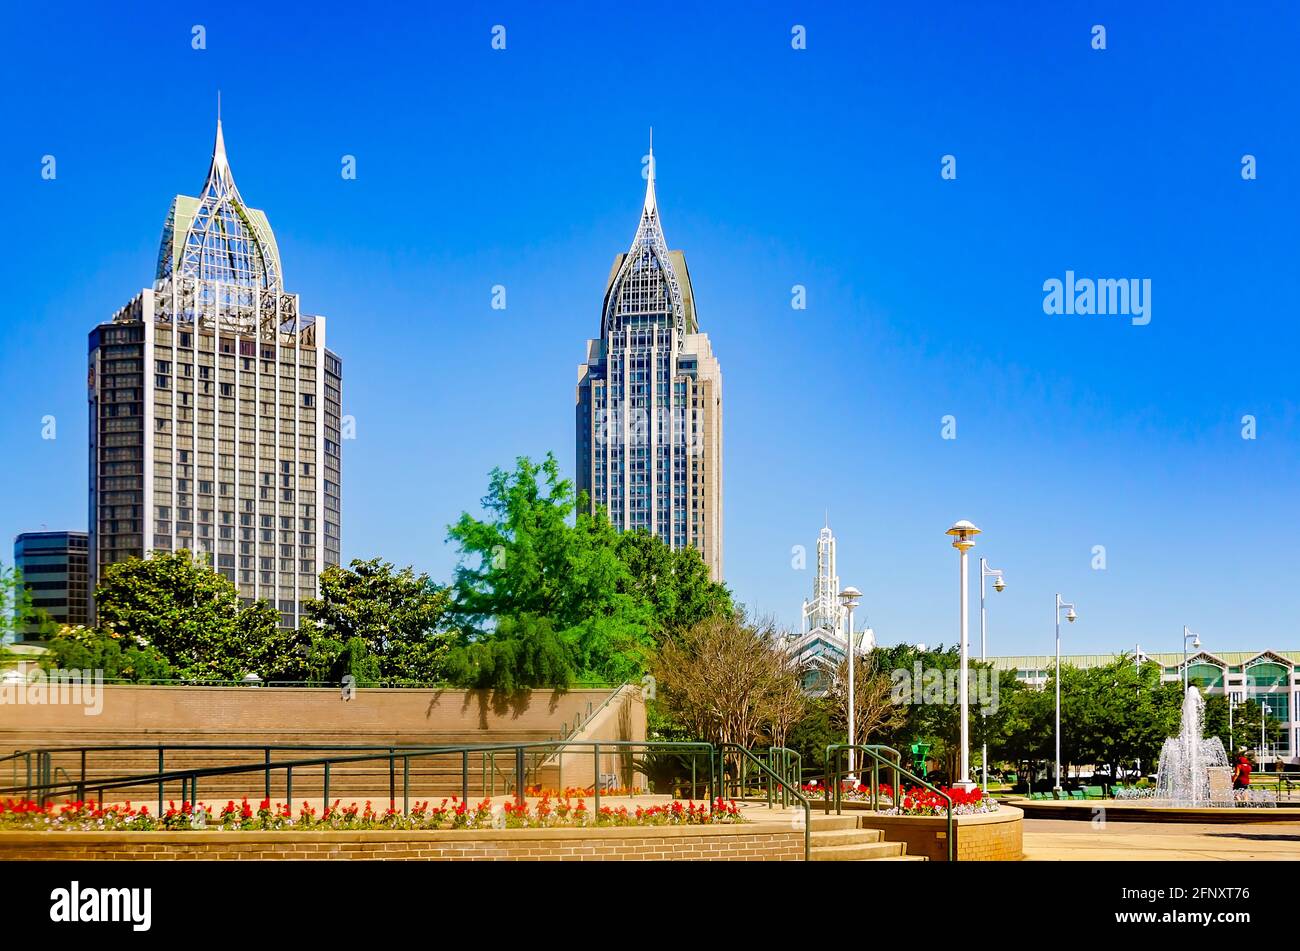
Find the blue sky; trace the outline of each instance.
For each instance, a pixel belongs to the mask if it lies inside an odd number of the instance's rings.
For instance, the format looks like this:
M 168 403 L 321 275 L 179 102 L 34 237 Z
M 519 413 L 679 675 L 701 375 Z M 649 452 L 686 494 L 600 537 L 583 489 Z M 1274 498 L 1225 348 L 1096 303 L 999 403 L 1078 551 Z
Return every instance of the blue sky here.
M 991 653 L 1050 652 L 1055 591 L 1079 604 L 1067 651 L 1177 650 L 1185 623 L 1213 650 L 1299 648 L 1296 604 L 1300 389 L 1297 385 L 1297 81 L 1294 4 L 950 3 L 911 5 L 756 4 L 744 12 L 719 5 L 506 4 L 271 12 L 265 4 L 23 5 L 8 12 L 0 72 L 6 128 L 0 182 L 5 218 L 0 363 L 0 533 L 86 526 L 85 335 L 152 280 L 162 222 L 174 193 L 196 194 L 208 168 L 218 87 L 231 163 L 245 200 L 267 211 L 279 241 L 288 289 L 330 320 L 330 344 L 345 360 L 345 411 L 357 419 L 357 440 L 344 444 L 344 558 L 380 555 L 448 578 L 455 559 L 444 529 L 483 494 L 489 469 L 552 450 L 572 473 L 575 368 L 597 326 L 605 276 L 635 231 L 648 126 L 655 126 L 659 203 L 669 244 L 688 255 L 700 318 L 724 369 L 726 578 L 740 600 L 795 625 L 812 573 L 791 568 L 793 545 L 812 547 L 826 510 L 840 541 L 841 580 L 864 589 L 864 614 L 882 642 L 953 642 L 957 626 L 956 556 L 942 533 L 958 517 L 985 529 L 975 550 L 1006 571 L 1011 586 L 990 605 Z M 1078 277 L 1150 279 L 1152 321 L 1043 313 L 1044 280 Z M 1242 155 L 1257 156 L 1258 180 L 1241 179 Z M 490 309 L 492 285 L 507 287 L 507 310 Z M 356 155 L 357 180 L 341 179 L 341 156 Z M 807 310 L 790 308 L 792 285 L 807 287 Z M 807 27 L 807 50 L 791 49 L 792 25 Z M 942 155 L 956 156 L 957 179 L 940 178 Z M 493 25 L 506 26 L 506 50 L 490 49 Z M 1257 417 L 1258 439 L 1240 438 L 1245 414 Z M 1091 49 L 1092 25 L 1106 26 L 1106 50 Z M 57 439 L 40 438 L 44 415 L 57 416 Z M 193 25 L 205 26 L 207 49 L 191 49 Z M 56 180 L 39 175 L 45 154 L 57 158 Z M 943 416 L 956 417 L 957 439 L 941 439 Z M 1105 546 L 1106 570 L 1092 568 L 1095 545 Z

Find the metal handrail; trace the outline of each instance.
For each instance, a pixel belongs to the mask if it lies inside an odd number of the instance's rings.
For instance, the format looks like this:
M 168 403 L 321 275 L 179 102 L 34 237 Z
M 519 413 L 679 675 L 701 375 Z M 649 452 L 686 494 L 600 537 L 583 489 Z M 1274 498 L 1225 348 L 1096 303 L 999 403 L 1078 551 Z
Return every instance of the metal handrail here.
M 779 794 L 783 808 L 789 807 L 790 799 L 789 789 L 802 789 L 802 757 L 797 751 L 784 747 L 773 746 L 751 753 L 763 760 L 779 778 L 774 787 L 773 781 L 768 777 L 765 784 L 769 801 L 774 800 Z M 746 786 L 746 778 L 743 766 L 738 781 L 738 788 L 743 792 Z
M 605 710 L 622 692 L 623 688 L 631 685 L 625 682 L 611 692 L 593 712 L 590 702 L 587 706 L 587 714 L 580 716 L 575 713 L 575 721 L 572 728 L 563 734 L 560 739 L 565 740 L 575 737 L 581 729 L 591 722 Z M 549 760 L 560 754 L 552 753 L 547 758 L 534 766 L 536 770 L 548 764 Z
M 747 759 L 767 774 L 769 780 L 768 809 L 773 807 L 770 782 L 775 781 L 788 790 L 790 794 L 804 807 L 803 829 L 804 833 L 804 861 L 811 861 L 811 804 L 808 798 L 803 795 L 801 790 L 790 789 L 787 779 L 779 775 L 766 764 L 762 759 L 749 749 L 738 744 L 722 743 L 717 746 L 718 761 L 716 774 L 725 790 L 726 775 L 725 770 L 725 756 L 729 750 L 740 754 L 742 764 Z
M 321 744 L 181 744 L 119 744 L 72 747 L 35 747 L 0 758 L 0 762 L 14 760 L 13 785 L 4 792 L 15 792 L 25 787 L 16 780 L 17 764 L 20 759 L 26 763 L 27 781 L 25 785 L 27 799 L 35 799 L 34 794 L 50 783 L 41 781 L 41 777 L 49 777 L 56 768 L 69 778 L 69 785 L 76 785 L 83 799 L 86 788 L 98 787 L 98 783 L 87 779 L 87 754 L 99 752 L 146 751 L 158 753 L 158 773 L 164 773 L 167 751 L 247 752 L 258 751 L 263 753 L 263 766 L 270 761 L 271 752 L 292 752 L 326 750 L 370 751 L 383 750 L 449 750 L 460 749 L 456 744 L 434 744 L 396 745 L 331 743 Z M 80 780 L 74 784 L 65 768 L 51 766 L 54 754 L 65 755 L 80 755 Z M 264 791 L 270 797 L 269 777 Z M 32 761 L 34 756 L 36 760 L 34 783 Z
M 842 814 L 842 798 L 840 762 L 841 753 L 850 749 L 864 753 L 872 759 L 871 795 L 872 811 L 879 811 L 879 768 L 882 764 L 894 770 L 895 776 L 892 800 L 895 807 L 899 807 L 901 783 L 898 778 L 903 775 L 913 782 L 943 798 L 946 803 L 946 837 L 948 862 L 956 861 L 953 837 L 953 801 L 951 796 L 901 766 L 898 751 L 890 747 L 878 745 L 833 744 L 826 747 L 826 761 L 828 769 L 825 810 L 828 815 L 831 807 L 832 783 L 836 815 Z M 894 753 L 894 761 L 890 762 L 883 753 Z
M 725 757 L 729 751 L 757 767 L 768 778 L 768 808 L 774 806 L 773 788 L 781 789 L 787 804 L 792 797 L 804 810 L 804 858 L 808 861 L 811 851 L 811 802 L 791 781 L 788 768 L 779 772 L 752 751 L 737 744 L 716 745 L 700 741 L 551 740 L 516 743 L 475 744 L 438 747 L 368 747 L 386 751 L 272 761 L 269 752 L 280 747 L 250 744 L 233 744 L 215 749 L 234 748 L 264 750 L 264 762 L 166 770 L 163 768 L 165 746 L 135 746 L 131 748 L 159 750 L 160 770 L 152 773 L 88 780 L 84 777 L 75 781 L 64 771 L 67 781 L 60 783 L 49 773 L 49 751 L 25 751 L 38 756 L 38 781 L 0 789 L 0 795 L 26 791 L 28 799 L 38 792 L 42 804 L 63 792 L 77 792 L 83 802 L 89 789 L 97 792 L 97 802 L 102 805 L 105 791 L 145 785 L 157 785 L 159 815 L 163 812 L 166 784 L 179 781 L 183 801 L 197 802 L 199 779 L 263 772 L 269 800 L 272 771 L 285 771 L 286 802 L 292 802 L 293 771 L 322 766 L 324 771 L 323 800 L 328 803 L 331 768 L 340 765 L 377 762 L 389 764 L 390 807 L 396 809 L 397 760 L 401 760 L 403 814 L 410 813 L 410 761 L 435 756 L 460 754 L 462 795 L 468 799 L 469 754 L 484 753 L 494 759 L 497 754 L 513 752 L 515 760 L 515 798 L 521 805 L 525 798 L 525 757 L 530 750 L 539 753 L 566 747 L 590 748 L 593 758 L 593 786 L 594 814 L 600 815 L 602 750 L 666 750 L 704 755 L 710 765 L 708 784 L 711 806 L 725 790 Z M 786 766 L 799 754 L 783 748 L 774 748 Z M 119 749 L 124 747 L 85 747 L 78 750 Z M 188 749 L 214 749 L 196 744 Z
M 219 679 L 203 680 L 168 678 L 145 680 L 126 678 L 83 678 L 67 682 L 84 684 L 88 683 L 119 686 L 162 687 L 239 687 L 258 688 L 262 687 L 323 688 L 341 689 L 343 684 L 337 681 L 297 680 L 262 680 L 254 681 Z M 350 686 L 368 689 L 441 689 L 474 690 L 483 688 L 468 688 L 445 681 L 426 681 L 407 683 L 379 679 L 373 680 L 357 681 Z M 537 688 L 567 691 L 616 689 L 624 683 L 577 683 L 565 688 Z M 18 685 L 34 683 L 25 681 Z
M 284 770 L 286 778 L 286 801 L 292 801 L 292 775 L 294 769 L 324 767 L 324 800 L 328 801 L 330 769 L 336 765 L 386 761 L 389 765 L 390 804 L 396 808 L 396 760 L 402 760 L 403 813 L 409 812 L 409 784 L 411 759 L 461 753 L 462 791 L 466 799 L 468 790 L 468 758 L 470 753 L 485 752 L 493 755 L 507 751 L 515 753 L 515 798 L 521 804 L 525 797 L 525 755 L 527 750 L 541 750 L 558 746 L 591 747 L 594 760 L 594 806 L 598 814 L 600 806 L 600 758 L 602 749 L 654 749 L 693 750 L 697 755 L 705 754 L 712 766 L 714 745 L 704 742 L 670 741 L 569 740 L 565 741 L 532 741 L 519 743 L 478 744 L 443 747 L 374 747 L 388 752 L 360 755 L 317 757 L 275 762 L 269 760 L 269 747 L 257 746 L 251 748 L 268 750 L 265 761 L 260 763 L 191 768 L 88 781 L 40 782 L 26 786 L 28 799 L 35 792 L 39 793 L 41 803 L 58 795 L 60 790 L 79 793 L 83 802 L 88 789 L 95 790 L 102 805 L 105 790 L 157 784 L 161 813 L 166 783 L 179 781 L 182 786 L 182 797 L 188 801 L 197 800 L 198 779 L 260 772 L 265 774 L 268 799 L 272 770 Z M 24 786 L 0 789 L 0 795 L 22 791 Z M 717 781 L 710 776 L 710 799 Z

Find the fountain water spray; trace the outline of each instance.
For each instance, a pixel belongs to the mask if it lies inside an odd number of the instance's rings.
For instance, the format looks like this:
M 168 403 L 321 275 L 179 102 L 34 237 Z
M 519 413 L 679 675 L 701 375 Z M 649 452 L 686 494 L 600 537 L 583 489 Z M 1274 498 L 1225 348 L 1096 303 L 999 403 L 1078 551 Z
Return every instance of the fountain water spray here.
M 1164 800 L 1177 807 L 1230 806 L 1234 804 L 1227 754 L 1219 737 L 1203 738 L 1204 702 L 1197 687 L 1189 685 L 1183 702 L 1179 735 L 1165 740 L 1160 756 L 1157 774 L 1156 800 Z

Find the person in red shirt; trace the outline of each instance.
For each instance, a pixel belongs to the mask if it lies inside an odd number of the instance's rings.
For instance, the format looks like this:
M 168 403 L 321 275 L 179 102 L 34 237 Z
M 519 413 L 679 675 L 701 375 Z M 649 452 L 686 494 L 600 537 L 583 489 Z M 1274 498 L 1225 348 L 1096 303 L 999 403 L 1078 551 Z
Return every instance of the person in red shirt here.
M 1245 754 L 1241 753 L 1238 757 L 1233 774 L 1233 789 L 1245 789 L 1249 787 L 1252 768 Z

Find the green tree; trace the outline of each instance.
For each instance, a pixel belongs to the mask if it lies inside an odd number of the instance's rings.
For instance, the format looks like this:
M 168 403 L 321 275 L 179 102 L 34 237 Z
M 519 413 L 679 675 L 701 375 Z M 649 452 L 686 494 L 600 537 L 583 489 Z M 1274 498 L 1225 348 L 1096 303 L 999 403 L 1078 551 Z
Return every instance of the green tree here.
M 124 647 L 153 647 L 170 662 L 179 678 L 196 680 L 241 679 L 246 673 L 263 673 L 257 669 L 257 653 L 277 635 L 280 616 L 267 601 L 258 601 L 242 610 L 234 584 L 183 550 L 142 559 L 135 558 L 107 565 L 95 593 L 101 632 L 121 638 Z
M 618 534 L 616 552 L 629 574 L 624 590 L 649 606 L 652 618 L 651 633 L 658 641 L 710 617 L 729 616 L 736 610 L 726 585 L 711 580 L 708 567 L 694 547 L 673 549 L 660 538 L 642 529 Z
M 295 639 L 294 650 L 305 659 L 297 666 L 304 671 L 318 670 L 327 655 L 330 680 L 349 673 L 360 682 L 380 678 L 402 683 L 432 682 L 443 679 L 454 635 L 447 627 L 451 602 L 450 590 L 434 583 L 427 574 L 416 575 L 412 567 L 399 570 L 386 561 L 354 560 L 349 567 L 329 566 L 320 574 L 320 597 L 304 603 L 310 636 Z
M 811 699 L 803 717 L 791 730 L 787 739 L 787 746 L 798 753 L 804 770 L 808 772 L 824 771 L 826 767 L 826 748 L 830 745 L 845 742 L 845 734 L 843 726 L 844 716 L 843 711 L 835 709 L 831 701 L 824 697 Z
M 1264 738 L 1271 748 L 1277 745 L 1284 736 L 1284 730 L 1276 712 L 1277 704 L 1270 704 L 1271 710 L 1265 722 L 1262 706 L 1258 700 L 1251 698 L 1237 704 L 1233 711 L 1231 738 L 1239 752 L 1245 750 L 1255 751 L 1256 763 L 1260 754 L 1261 728 L 1263 723 Z M 1215 727 L 1214 734 L 1221 737 L 1226 749 L 1230 749 L 1227 722 L 1226 702 L 1220 697 L 1207 698 L 1207 736 L 1212 722 Z M 1216 700 L 1221 702 L 1222 715 L 1211 722 L 1210 711 L 1210 700 Z
M 538 673 L 574 671 L 574 680 L 584 683 L 636 680 L 643 674 L 654 649 L 653 611 L 635 591 L 636 582 L 618 554 L 618 536 L 603 514 L 578 513 L 571 483 L 561 478 L 555 458 L 549 454 L 540 465 L 521 457 L 514 471 L 493 470 L 483 505 L 489 517 L 479 520 L 466 513 L 449 529 L 449 539 L 457 543 L 461 553 L 454 586 L 456 616 L 463 628 L 465 640 L 455 651 L 452 667 L 477 685 L 534 684 Z M 523 643 L 537 637 L 542 643 Z
M 30 592 L 24 583 L 21 571 L 15 567 L 6 567 L 0 562 L 0 646 L 22 639 L 43 639 L 55 632 L 56 626 L 44 610 L 33 605 Z
M 1154 769 L 1165 738 L 1177 732 L 1182 694 L 1180 683 L 1162 683 L 1160 665 L 1151 662 L 1138 666 L 1130 655 L 1122 655 L 1108 664 L 1083 670 L 1062 668 L 1062 764 L 1090 764 L 1096 767 L 1107 767 L 1114 776 L 1122 769 L 1133 769 L 1140 760 L 1145 769 Z M 1054 684 L 1049 680 L 1048 689 L 1054 691 Z
M 123 637 L 82 626 L 62 625 L 46 642 L 47 653 L 41 657 L 41 667 L 46 670 L 92 670 L 101 672 L 107 681 L 122 680 L 138 683 L 154 683 L 173 679 L 174 673 L 166 658 L 152 645 L 123 644 Z
M 526 615 L 502 618 L 490 639 L 466 643 L 453 651 L 448 668 L 452 681 L 469 687 L 498 689 L 507 692 L 536 687 L 568 687 L 577 675 L 574 665 L 575 654 L 570 645 L 558 636 L 549 619 Z

